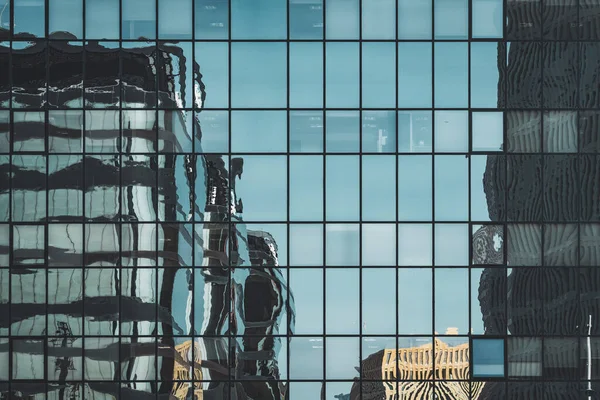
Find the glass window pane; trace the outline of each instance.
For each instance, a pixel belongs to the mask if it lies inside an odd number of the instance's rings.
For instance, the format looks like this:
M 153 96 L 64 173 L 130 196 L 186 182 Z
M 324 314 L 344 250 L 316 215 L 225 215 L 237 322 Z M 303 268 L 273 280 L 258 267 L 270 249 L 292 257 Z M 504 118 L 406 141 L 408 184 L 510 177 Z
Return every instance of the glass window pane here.
M 395 91 L 396 85 L 395 54 L 396 46 L 394 43 L 382 42 L 378 43 L 372 42 L 362 42 L 362 107 L 369 108 L 395 108 L 396 100 L 396 95 Z
M 148 39 L 152 39 L 156 38 L 156 6 L 155 1 L 137 0 L 122 0 L 122 39 L 137 39 L 143 37 Z
M 488 208 L 488 199 L 485 192 L 484 177 L 488 163 L 488 155 L 471 155 L 471 175 L 470 179 L 471 185 L 471 198 L 470 200 L 471 216 L 472 221 L 491 221 L 490 212 Z M 497 205 L 504 209 L 504 194 L 502 193 L 494 199 Z
M 360 149 L 360 122 L 359 111 L 326 111 L 326 151 L 330 153 L 342 152 L 345 153 L 358 153 Z
M 323 337 L 296 337 L 289 339 L 289 344 L 290 358 L 289 362 L 290 374 L 290 379 L 306 379 L 321 380 L 324 378 L 323 373 L 324 359 L 323 348 Z M 319 305 L 321 309 L 323 305 Z
M 284 111 L 231 111 L 231 151 L 235 153 L 250 152 L 286 152 L 287 148 L 287 113 Z
M 402 221 L 427 221 L 432 219 L 432 160 L 431 156 L 423 156 L 410 155 L 406 156 L 399 156 L 398 161 L 398 218 Z
M 392 40 L 396 38 L 396 0 L 372 0 L 372 1 L 362 1 L 362 39 L 379 39 Z
M 398 151 L 402 153 L 415 153 L 432 152 L 432 111 L 398 111 Z
M 115 40 L 119 39 L 119 15 L 120 11 L 119 0 L 85 0 L 86 14 L 85 16 L 86 20 L 86 39 L 108 39 Z
M 326 224 L 326 266 L 359 266 L 359 254 L 360 250 L 359 241 L 359 225 L 355 224 Z
M 251 3 L 243 0 L 231 0 L 231 31 L 232 39 L 286 39 L 287 35 L 287 9 L 285 1 L 259 0 L 253 0 Z
M 0 14 L 0 29 L 6 30 L 5 31 L 5 33 L 1 34 L 0 37 L 4 37 L 7 36 L 10 31 L 11 27 L 11 2 L 7 1 L 3 7 L 4 7 L 4 11 Z
M 44 37 L 45 33 L 45 0 L 14 0 L 14 34 L 23 33 L 27 33 L 39 37 Z
M 430 108 L 432 105 L 432 47 L 431 43 L 411 42 L 402 42 L 398 44 L 398 108 Z
M 65 32 L 73 35 L 77 38 L 83 38 L 83 0 L 49 0 L 49 20 L 49 33 Z
M 225 108 L 229 107 L 229 77 L 228 62 L 229 54 L 228 43 L 222 42 L 195 42 L 195 58 L 200 67 L 201 75 L 201 79 L 205 86 L 206 98 L 203 105 L 206 108 Z
M 396 172 L 396 157 L 391 155 L 378 155 L 368 156 L 366 155 L 362 157 L 362 219 L 366 221 L 396 221 L 396 190 L 395 186 Z
M 291 153 L 319 152 L 323 152 L 323 111 L 290 111 L 290 141 L 289 148 Z
M 498 64 L 498 58 L 504 53 L 500 44 L 496 43 L 485 43 L 471 42 L 471 107 L 478 108 L 496 108 L 501 107 L 504 103 L 504 99 L 499 99 L 499 79 L 500 67 Z
M 437 42 L 435 46 L 435 107 L 446 108 L 468 108 L 468 43 L 464 42 Z
M 472 38 L 502 38 L 503 34 L 503 0 L 473 0 L 472 5 Z
M 469 116 L 468 111 L 435 111 L 434 115 L 435 119 L 435 152 L 468 152 L 469 132 Z
M 468 268 L 435 268 L 435 331 L 441 334 L 446 334 L 449 332 L 456 334 L 467 334 L 469 324 L 468 317 L 469 313 Z
M 367 269 L 366 268 L 361 271 L 362 275 L 362 300 L 361 304 L 362 310 L 362 334 L 395 335 L 396 331 L 396 322 L 394 316 L 396 309 L 396 270 L 392 268 L 385 269 L 381 268 Z M 395 348 L 395 337 L 393 343 Z M 362 354 L 365 358 L 367 354 Z
M 198 124 L 194 123 L 195 135 L 195 153 L 227 153 L 229 150 L 229 115 L 228 111 L 204 110 L 195 114 Z
M 362 153 L 396 153 L 396 113 L 393 111 L 362 111 Z
M 323 101 L 323 43 L 298 42 L 289 42 L 290 61 L 289 68 L 290 108 L 318 108 L 322 107 Z
M 473 361 L 473 378 L 497 378 L 505 376 L 504 369 L 504 339 L 485 339 L 473 339 L 472 345 Z
M 231 63 L 232 107 L 250 107 L 283 108 L 287 106 L 287 69 L 286 60 L 287 48 L 285 43 L 263 42 L 236 42 L 231 44 Z
M 289 29 L 290 39 L 323 39 L 323 0 L 305 1 L 307 0 L 289 0 Z
M 158 22 L 158 34 L 160 39 L 192 39 L 192 0 L 158 0 L 159 13 Z
M 358 108 L 359 104 L 359 81 L 360 74 L 359 70 L 360 66 L 358 43 L 330 43 L 326 43 L 326 106 L 337 108 Z
M 229 0 L 194 0 L 195 14 L 195 39 L 228 39 L 229 31 Z
M 472 112 L 472 151 L 499 152 L 503 150 L 504 116 L 503 112 Z
M 469 158 L 462 155 L 453 155 L 449 156 L 435 156 L 435 220 L 440 221 L 464 221 L 468 220 L 469 173 L 468 175 Z
M 542 376 L 542 338 L 536 337 L 508 337 L 507 342 L 508 376 L 516 378 L 537 377 Z
M 423 39 L 432 39 L 432 0 L 423 0 L 419 1 L 409 0 L 398 0 L 398 39 L 406 40 Z
M 359 39 L 359 11 L 359 0 L 327 0 L 326 5 L 326 22 L 325 26 L 326 32 L 326 39 Z
M 326 273 L 326 334 L 353 334 L 355 335 L 359 333 L 359 314 L 360 306 L 359 299 L 360 295 L 359 286 L 359 268 L 327 268 Z
M 467 266 L 469 263 L 469 241 L 470 237 L 467 224 L 435 224 L 435 266 Z
M 398 266 L 432 266 L 432 224 L 398 224 Z
M 365 224 L 362 224 L 362 262 L 363 266 L 394 266 L 396 257 L 396 224 Z
M 433 283 L 432 276 L 432 268 L 400 268 L 398 271 L 398 334 L 411 334 L 431 335 L 433 330 L 432 327 L 432 303 L 433 299 L 432 292 Z
M 324 248 L 323 235 L 323 224 L 290 224 L 290 266 L 323 266 L 323 252 Z
M 468 21 L 469 5 L 468 0 L 435 0 L 434 4 L 435 22 L 435 39 L 468 39 Z
M 323 309 L 324 293 L 323 282 L 324 276 L 322 268 L 292 268 L 289 270 L 290 278 L 290 292 L 293 293 L 295 312 L 295 334 L 322 334 L 323 330 Z
M 299 221 L 319 221 L 323 219 L 323 156 L 316 156 L 303 155 L 301 156 L 290 156 L 290 220 Z
M 359 219 L 359 157 L 357 156 L 326 156 L 326 220 L 332 221 L 336 220 L 340 221 L 353 221 Z

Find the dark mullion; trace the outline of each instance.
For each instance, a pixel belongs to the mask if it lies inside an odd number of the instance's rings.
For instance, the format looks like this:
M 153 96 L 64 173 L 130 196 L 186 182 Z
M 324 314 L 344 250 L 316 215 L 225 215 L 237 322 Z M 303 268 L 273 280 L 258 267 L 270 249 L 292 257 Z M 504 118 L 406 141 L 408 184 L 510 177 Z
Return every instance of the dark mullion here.
M 86 294 L 85 290 L 86 274 L 86 236 L 85 213 L 86 209 L 85 198 L 85 190 L 82 194 L 82 234 L 82 276 L 81 280 L 82 298 L 81 334 L 82 338 L 82 380 L 85 380 L 85 356 L 86 344 L 85 309 L 85 304 Z M 81 94 L 82 98 L 82 104 L 85 100 L 85 91 L 84 87 L 86 72 L 86 24 L 86 4 L 87 0 L 82 0 L 82 12 L 83 10 L 82 22 L 82 78 L 81 82 L 82 86 Z M 86 176 L 85 171 L 85 133 L 86 113 L 84 109 L 82 112 L 82 119 L 83 127 L 82 138 L 81 157 L 83 180 Z M 83 393 L 83 382 L 80 389 Z M 45 134 L 48 138 L 48 133 Z
M 8 70 L 9 92 L 9 132 L 8 155 L 9 187 L 9 200 L 8 217 L 7 215 L 9 233 L 8 234 L 8 253 L 9 255 L 7 268 L 8 278 L 8 314 L 9 322 L 7 331 L 8 339 L 8 355 L 9 359 L 8 366 L 8 385 L 9 395 L 12 395 L 12 384 L 13 376 L 12 359 L 13 355 L 12 308 L 12 283 L 13 261 L 13 233 L 14 227 L 12 215 L 13 211 L 13 167 L 14 128 L 12 92 L 13 88 L 13 71 L 12 59 L 13 47 L 12 42 L 8 41 L 8 56 L 9 66 Z M 10 18 L 9 16 L 11 38 L 12 40 L 14 12 L 14 6 L 10 8 Z
M 232 251 L 232 234 L 235 234 L 235 230 L 232 225 L 231 210 L 232 191 L 228 190 L 227 200 L 228 199 L 227 209 L 228 219 L 227 223 L 228 231 L 227 240 L 227 246 L 228 252 L 227 257 L 229 265 L 228 268 L 228 279 L 226 287 L 227 295 L 224 296 L 227 303 L 226 307 L 228 318 L 227 359 L 228 374 L 227 379 L 228 390 L 227 394 L 228 400 L 233 400 L 232 395 L 234 388 L 234 384 L 232 381 L 232 373 L 235 369 L 231 365 L 234 359 L 234 354 L 232 354 L 232 337 L 232 311 L 233 307 L 232 300 L 232 270 L 233 266 L 231 261 Z M 231 8 L 232 1 L 228 1 L 228 98 L 228 111 L 227 115 L 228 121 L 228 156 L 227 154 L 229 173 L 228 180 L 229 188 L 233 187 L 231 180 L 235 178 L 231 175 L 231 156 L 232 152 L 231 139 L 231 128 L 232 92 L 231 85 L 232 81 L 231 77 L 232 61 L 231 63 L 232 51 L 232 43 L 231 39 L 232 33 L 232 13 Z
M 46 300 L 44 321 L 46 330 L 46 334 L 43 339 L 44 353 L 43 363 L 44 363 L 44 382 L 46 393 L 48 393 L 48 381 L 49 377 L 48 370 L 48 361 L 47 352 L 49 333 L 48 309 L 49 295 L 49 267 L 48 241 L 49 233 L 49 223 L 47 222 L 43 225 L 44 233 L 44 251 L 45 283 L 45 298 Z M 45 0 L 44 4 L 45 24 L 45 37 L 42 39 L 46 46 L 45 57 L 45 87 L 43 111 L 44 111 L 45 122 L 47 122 L 48 112 L 47 114 L 49 95 L 48 97 L 49 85 L 49 79 L 50 75 L 49 70 L 50 57 L 49 24 L 49 0 Z M 45 172 L 44 176 L 45 180 L 45 205 L 46 221 L 48 221 L 48 187 L 49 183 L 48 174 L 49 169 L 48 156 L 48 146 L 47 123 L 45 127 L 46 134 L 44 140 L 44 144 Z
M 363 204 L 363 181 L 362 183 L 363 163 L 364 159 L 362 154 L 363 146 L 363 98 L 363 81 L 362 79 L 363 69 L 362 63 L 363 59 L 362 27 L 362 8 L 363 0 L 358 0 L 358 13 L 359 21 L 358 25 L 359 33 L 359 38 L 358 49 L 359 55 L 358 59 L 359 69 L 359 155 L 358 159 L 359 175 L 359 224 L 359 228 L 358 232 L 359 236 L 359 255 L 358 259 L 359 267 L 358 273 L 359 283 L 359 291 L 358 295 L 359 299 L 359 331 L 358 345 L 359 355 L 358 365 L 359 381 L 359 399 L 363 400 L 363 376 L 364 372 L 363 365 L 363 353 L 362 349 L 363 341 L 363 314 L 362 310 L 363 300 L 363 287 L 362 240 L 363 224 L 362 220 L 363 216 L 362 210 Z
M 287 287 L 286 296 L 286 311 L 285 332 L 286 336 L 284 338 L 287 355 L 285 369 L 286 367 L 286 399 L 290 398 L 290 361 L 291 357 L 290 348 L 291 335 L 293 334 L 291 327 L 291 322 L 293 317 L 292 312 L 294 312 L 290 306 L 291 292 L 290 269 L 290 232 L 290 170 L 291 166 L 290 147 L 290 98 L 290 2 L 286 0 L 286 35 L 287 39 L 286 48 L 286 65 L 287 69 L 286 80 L 286 105 L 288 110 L 286 114 L 286 148 L 287 152 L 286 159 L 286 164 L 287 168 L 286 173 L 286 229 L 287 253 L 285 262 L 286 270 Z
M 161 69 L 166 62 L 161 55 L 162 44 L 159 40 L 159 10 L 160 0 L 153 0 L 155 3 L 155 39 L 153 43 L 156 53 L 156 58 L 155 62 L 156 68 L 155 86 L 156 84 L 155 115 L 155 125 L 157 130 L 155 152 L 155 162 L 156 168 L 155 175 L 155 181 L 156 189 L 150 192 L 155 192 L 152 197 L 155 221 L 153 223 L 155 230 L 155 244 L 156 254 L 154 254 L 154 284 L 155 288 L 154 309 L 155 314 L 154 333 L 154 346 L 155 352 L 154 365 L 155 371 L 154 376 L 156 393 L 159 393 L 159 381 L 161 377 L 158 365 L 158 345 L 160 340 L 159 331 L 160 324 L 158 317 L 158 310 L 160 302 L 159 283 L 159 271 L 160 269 L 158 251 L 159 253 L 159 229 L 161 229 L 159 222 L 159 190 L 160 184 L 159 177 L 159 173 L 161 165 L 160 142 L 160 127 L 159 123 L 160 117 L 160 73 Z M 128 152 L 126 156 L 130 157 L 132 153 Z M 152 166 L 152 158 L 150 158 L 150 166 Z M 165 166 L 167 158 L 164 156 Z M 165 117 L 165 126 L 167 122 Z
M 398 70 L 399 64 L 398 39 L 398 24 L 399 0 L 395 0 L 394 31 L 394 36 L 396 37 L 395 50 L 396 54 L 395 59 L 395 103 L 394 120 L 396 121 L 394 134 L 396 146 L 395 151 L 395 229 L 396 236 L 394 237 L 395 256 L 395 314 L 394 318 L 395 324 L 395 347 L 393 352 L 394 360 L 394 374 L 393 389 L 397 396 L 399 396 L 399 363 L 398 359 L 399 339 L 399 312 L 400 308 L 399 303 L 399 281 L 400 275 L 398 266 L 399 262 L 398 242 L 399 238 L 399 197 L 398 193 L 399 181 L 399 165 L 398 114 L 398 99 L 399 87 Z M 385 384 L 390 385 L 389 381 Z
M 197 222 L 195 208 L 196 195 L 195 184 L 192 184 L 189 189 L 192 194 L 193 201 L 190 202 L 190 207 L 191 219 L 187 222 L 191 222 L 191 247 L 192 261 L 189 269 L 191 282 L 188 282 L 188 297 L 191 290 L 191 315 L 186 316 L 190 322 L 190 327 L 186 334 L 190 336 L 191 342 L 191 364 L 192 364 L 190 380 L 192 393 L 195 393 L 196 385 L 203 385 L 195 378 L 196 366 L 196 351 L 195 347 L 196 341 L 195 300 L 196 292 L 195 283 L 196 261 L 195 230 Z M 192 122 L 190 136 L 191 136 L 192 154 L 188 154 L 189 160 L 194 163 L 193 168 L 196 169 L 197 162 L 196 153 L 196 142 L 195 137 L 197 100 L 195 87 L 196 83 L 195 69 L 196 57 L 195 51 L 196 37 L 195 17 L 196 7 L 196 0 L 190 0 L 192 8 L 192 34 L 191 53 L 192 57 L 191 68 L 188 69 L 191 76 L 191 81 L 192 87 L 188 90 L 192 90 L 192 104 L 193 110 L 189 111 Z M 173 343 L 175 347 L 175 339 Z
M 431 104 L 432 108 L 431 114 L 432 122 L 432 150 L 431 161 L 432 165 L 431 184 L 432 196 L 431 194 L 432 206 L 431 223 L 432 231 L 431 235 L 432 245 L 431 275 L 432 301 L 432 312 L 431 319 L 432 325 L 431 329 L 432 341 L 432 373 L 431 380 L 435 394 L 435 370 L 436 366 L 435 359 L 435 342 L 436 338 L 435 333 L 435 285 L 435 214 L 435 124 L 434 122 L 435 114 L 435 46 L 436 42 L 435 37 L 435 0 L 432 0 L 431 17 L 431 46 L 432 58 L 431 62 L 432 74 Z
M 322 391 L 326 393 L 327 387 L 327 364 L 326 360 L 327 340 L 327 326 L 326 322 L 327 310 L 327 292 L 326 288 L 327 280 L 327 270 L 325 263 L 327 251 L 326 242 L 325 226 L 327 201 L 326 196 L 327 191 L 326 182 L 326 167 L 327 163 L 326 146 L 326 131 L 327 127 L 326 110 L 327 101 L 326 76 L 327 45 L 326 34 L 326 0 L 322 0 L 322 20 L 323 24 L 322 33 L 322 88 L 322 106 L 323 110 L 322 115 L 322 123 L 323 127 L 322 138 L 322 161 L 323 165 L 322 180 L 323 189 L 322 214 L 323 221 L 321 223 L 323 255 L 322 253 L 323 271 L 323 276 L 322 280 L 323 284 L 322 292 L 323 298 L 323 314 L 322 337 L 323 351 L 322 356 L 323 362 Z

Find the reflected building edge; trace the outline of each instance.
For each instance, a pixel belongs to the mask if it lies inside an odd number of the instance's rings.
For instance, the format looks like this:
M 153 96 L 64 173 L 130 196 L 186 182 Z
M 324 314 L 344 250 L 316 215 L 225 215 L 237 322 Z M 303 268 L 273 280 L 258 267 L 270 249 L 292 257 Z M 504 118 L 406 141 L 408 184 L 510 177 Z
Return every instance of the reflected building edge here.
M 11 193 L 12 232 L 2 230 L 3 261 L 10 259 L 12 282 L 10 304 L 1 304 L 0 328 L 12 335 L 11 343 L 0 343 L 4 357 L 11 357 L 12 380 L 48 380 L 50 384 L 14 384 L 12 393 L 3 393 L 3 398 L 41 398 L 46 395 L 58 398 L 114 398 L 143 398 L 152 393 L 169 393 L 176 398 L 220 399 L 227 398 L 281 399 L 286 387 L 278 382 L 279 325 L 287 327 L 294 314 L 277 258 L 277 243 L 268 232 L 246 230 L 242 215 L 242 201 L 236 197 L 235 182 L 243 173 L 243 159 L 203 154 L 199 147 L 192 151 L 193 134 L 201 141 L 201 126 L 192 114 L 177 110 L 186 107 L 186 90 L 196 92 L 196 106 L 201 108 L 205 94 L 198 65 L 186 71 L 186 55 L 176 44 L 142 45 L 131 48 L 115 48 L 91 41 L 85 49 L 65 42 L 37 42 L 12 51 L 12 92 L 6 80 L 0 90 L 0 103 L 13 109 L 12 157 L 3 161 L 1 201 L 9 211 L 9 189 Z M 199 297 L 203 299 L 202 322 L 194 325 L 194 305 Z M 50 81 L 45 81 L 45 60 L 50 59 Z M 185 274 L 185 284 L 175 283 L 179 272 Z M 48 113 L 27 110 L 48 106 Z M 73 72 L 81 69 L 85 57 L 85 76 Z M 63 110 L 86 105 L 86 110 Z M 205 382 L 173 382 L 181 379 Z

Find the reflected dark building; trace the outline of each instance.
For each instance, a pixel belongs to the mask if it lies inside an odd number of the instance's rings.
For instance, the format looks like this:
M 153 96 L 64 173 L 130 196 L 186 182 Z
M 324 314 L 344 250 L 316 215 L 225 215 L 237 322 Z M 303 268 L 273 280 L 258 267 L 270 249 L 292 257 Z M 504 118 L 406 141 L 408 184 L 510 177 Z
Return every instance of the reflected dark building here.
M 0 156 L 0 204 L 6 224 L 0 226 L 1 277 L 0 331 L 12 338 L 0 341 L 1 370 L 13 382 L 0 388 L 5 399 L 117 399 L 144 399 L 155 395 L 187 399 L 283 399 L 285 386 L 278 382 L 279 326 L 287 327 L 294 314 L 277 258 L 277 243 L 268 232 L 246 230 L 242 217 L 242 201 L 236 197 L 235 181 L 242 177 L 243 159 L 202 154 L 202 131 L 194 113 L 182 109 L 203 106 L 205 94 L 198 65 L 189 58 L 184 45 L 139 43 L 132 47 L 90 42 L 83 48 L 66 41 L 14 42 L 11 50 L 1 46 L 3 70 L 0 92 L 0 104 L 12 110 L 0 111 L 0 145 L 5 156 Z M 173 383 L 178 379 L 201 380 L 205 382 Z

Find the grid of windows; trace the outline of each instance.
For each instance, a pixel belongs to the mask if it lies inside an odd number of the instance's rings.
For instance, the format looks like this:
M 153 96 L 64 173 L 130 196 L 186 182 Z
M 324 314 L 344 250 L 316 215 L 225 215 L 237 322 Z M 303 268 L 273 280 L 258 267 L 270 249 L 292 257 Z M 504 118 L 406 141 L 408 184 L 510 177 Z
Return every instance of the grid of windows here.
M 563 399 L 593 398 L 600 371 L 599 259 L 600 253 L 600 102 L 597 79 L 600 68 L 600 2 L 594 0 L 123 0 L 0 0 L 0 209 L 0 397 L 30 399 L 109 399 L 172 394 L 175 398 L 256 399 Z

